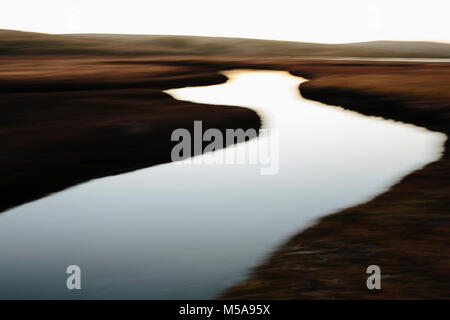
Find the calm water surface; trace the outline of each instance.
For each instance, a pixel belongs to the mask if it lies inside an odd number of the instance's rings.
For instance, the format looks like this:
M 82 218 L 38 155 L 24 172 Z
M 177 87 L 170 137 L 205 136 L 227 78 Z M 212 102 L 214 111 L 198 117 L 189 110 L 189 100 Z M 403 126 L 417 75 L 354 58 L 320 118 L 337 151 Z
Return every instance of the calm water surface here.
M 303 99 L 296 88 L 304 79 L 281 72 L 241 70 L 226 72 L 231 81 L 220 85 L 168 90 L 175 98 L 203 103 L 247 106 L 257 111 L 262 116 L 264 128 L 279 128 L 279 172 L 275 175 L 260 175 L 260 167 L 253 165 L 212 165 L 166 164 L 121 175 L 94 180 L 0 214 L 0 298 L 60 298 L 64 299 L 93 298 L 121 298 L 182 299 L 213 298 L 227 287 L 246 277 L 249 268 L 256 265 L 287 238 L 310 225 L 318 218 L 341 208 L 363 202 L 380 193 L 409 172 L 439 158 L 445 136 L 422 128 L 366 116 Z M 66 267 L 72 264 L 80 265 L 82 272 L 82 291 L 66 290 Z M 239 152 L 257 139 L 216 153 Z

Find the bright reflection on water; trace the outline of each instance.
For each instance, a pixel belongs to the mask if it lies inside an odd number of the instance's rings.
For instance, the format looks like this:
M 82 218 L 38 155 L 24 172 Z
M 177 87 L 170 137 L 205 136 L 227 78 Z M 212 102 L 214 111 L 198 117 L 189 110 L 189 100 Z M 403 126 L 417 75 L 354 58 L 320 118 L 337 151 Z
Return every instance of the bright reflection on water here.
M 306 100 L 300 97 L 297 88 L 302 79 L 283 72 L 234 71 L 225 73 L 232 79 L 223 85 L 169 90 L 175 98 L 207 103 L 238 105 L 251 107 L 263 117 L 264 126 L 280 129 L 280 169 L 277 175 L 261 177 L 257 166 L 167 164 L 122 175 L 95 180 L 6 212 L 0 216 L 0 298 L 212 298 L 225 288 L 244 278 L 249 268 L 254 266 L 288 237 L 306 227 L 317 218 L 341 208 L 364 201 L 381 192 L 410 171 L 439 158 L 444 135 L 409 125 L 373 118 Z M 82 291 L 67 291 L 65 268 L 71 264 L 80 265 L 82 272 Z

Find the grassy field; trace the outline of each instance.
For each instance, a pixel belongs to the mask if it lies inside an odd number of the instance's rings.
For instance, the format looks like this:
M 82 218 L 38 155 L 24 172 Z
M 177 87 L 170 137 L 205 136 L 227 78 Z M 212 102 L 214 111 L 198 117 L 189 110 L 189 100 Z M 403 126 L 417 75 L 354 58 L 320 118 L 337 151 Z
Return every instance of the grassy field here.
M 110 62 L 106 59 L 77 58 L 36 56 L 19 58 L 10 56 L 2 60 L 8 62 L 0 65 L 0 144 L 2 151 L 0 162 L 1 191 L 0 211 L 40 198 L 49 194 L 92 179 L 131 171 L 171 161 L 170 156 L 172 148 L 176 142 L 171 142 L 171 132 L 178 128 L 193 128 L 193 120 L 202 120 L 204 128 L 260 128 L 260 117 L 253 111 L 246 108 L 202 105 L 178 101 L 161 91 L 169 88 L 220 83 L 227 81 L 225 77 L 206 68 L 155 64 L 149 68 Z

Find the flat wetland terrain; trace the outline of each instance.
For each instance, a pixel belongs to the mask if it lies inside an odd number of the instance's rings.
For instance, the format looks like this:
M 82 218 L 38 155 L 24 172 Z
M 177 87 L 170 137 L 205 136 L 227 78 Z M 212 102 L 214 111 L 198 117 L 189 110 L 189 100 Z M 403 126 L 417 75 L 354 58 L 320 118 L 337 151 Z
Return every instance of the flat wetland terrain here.
M 424 58 L 450 58 L 450 44 L 378 42 L 342 45 L 326 45 L 254 40 L 188 37 L 88 35 L 55 36 L 0 30 L 0 178 L 0 212 L 95 178 L 122 173 L 170 161 L 170 133 L 178 127 L 191 128 L 194 120 L 202 120 L 205 128 L 261 128 L 260 119 L 256 112 L 244 107 L 206 105 L 177 101 L 162 91 L 171 88 L 222 83 L 228 80 L 219 71 L 234 69 L 284 70 L 310 80 L 301 84 L 299 90 L 305 98 L 339 106 L 365 114 L 413 124 L 448 135 L 450 127 L 450 62 L 334 60 L 333 57 Z M 435 299 L 450 298 L 450 161 L 447 141 L 442 158 L 405 177 L 389 190 L 368 202 L 327 216 L 313 226 L 291 238 L 251 272 L 248 279 L 226 290 L 220 297 L 227 299 L 416 299 Z M 369 291 L 366 287 L 366 267 L 374 264 L 382 266 L 382 290 Z

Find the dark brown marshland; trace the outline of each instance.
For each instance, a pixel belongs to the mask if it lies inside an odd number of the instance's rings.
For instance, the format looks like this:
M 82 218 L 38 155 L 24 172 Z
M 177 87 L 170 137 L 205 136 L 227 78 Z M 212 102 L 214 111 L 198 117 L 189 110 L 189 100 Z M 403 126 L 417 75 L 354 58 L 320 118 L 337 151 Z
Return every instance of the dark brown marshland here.
M 0 94 L 1 98 L 0 143 L 1 211 L 94 178 L 121 173 L 170 161 L 170 133 L 177 127 L 191 127 L 193 120 L 203 120 L 207 127 L 226 128 L 260 128 L 260 119 L 256 113 L 246 108 L 202 105 L 177 101 L 161 91 L 169 88 L 220 83 L 227 79 L 217 71 L 236 68 L 284 70 L 311 80 L 301 85 L 300 92 L 307 98 L 337 105 L 363 113 L 415 124 L 448 135 L 450 126 L 450 62 L 371 62 L 354 60 L 336 61 L 333 57 L 385 57 L 450 58 L 450 46 L 445 44 L 380 42 L 342 45 L 326 45 L 268 41 L 190 37 L 87 35 L 56 36 L 0 30 Z M 449 213 L 450 185 L 450 164 L 447 143 L 443 158 L 406 177 L 388 191 L 369 202 L 325 217 L 316 225 L 293 237 L 251 272 L 247 280 L 225 291 L 221 298 L 259 299 L 450 298 L 450 217 Z M 371 292 L 365 286 L 365 268 L 372 264 L 381 265 L 384 276 L 381 291 Z

